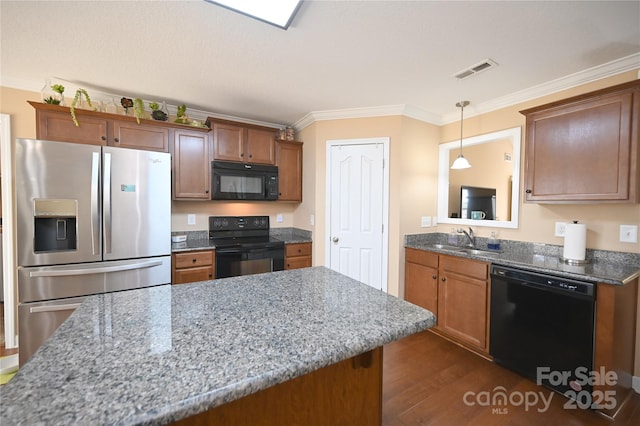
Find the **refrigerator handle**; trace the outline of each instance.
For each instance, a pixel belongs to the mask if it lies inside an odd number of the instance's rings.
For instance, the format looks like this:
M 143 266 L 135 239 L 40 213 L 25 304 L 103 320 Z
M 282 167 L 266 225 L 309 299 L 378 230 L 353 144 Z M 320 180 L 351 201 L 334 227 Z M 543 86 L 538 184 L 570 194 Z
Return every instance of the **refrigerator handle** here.
M 95 255 L 100 253 L 100 227 L 99 204 L 99 185 L 100 163 L 100 152 L 93 152 L 92 155 L 91 182 L 91 228 L 92 250 L 92 254 Z
M 120 272 L 124 271 L 149 268 L 162 265 L 162 260 L 146 260 L 128 264 L 112 265 L 100 267 L 86 268 L 74 268 L 64 269 L 31 271 L 28 277 L 55 277 L 66 276 L 89 275 L 104 273 Z
M 103 190 L 103 194 L 104 198 L 103 202 L 104 208 L 104 227 L 105 249 L 105 254 L 111 253 L 112 243 L 112 229 L 111 194 L 111 153 L 104 153 L 104 167 Z
M 59 311 L 74 310 L 79 307 L 82 303 L 73 303 L 71 304 L 53 305 L 47 306 L 43 306 L 31 307 L 29 310 L 30 313 L 39 313 L 52 312 Z

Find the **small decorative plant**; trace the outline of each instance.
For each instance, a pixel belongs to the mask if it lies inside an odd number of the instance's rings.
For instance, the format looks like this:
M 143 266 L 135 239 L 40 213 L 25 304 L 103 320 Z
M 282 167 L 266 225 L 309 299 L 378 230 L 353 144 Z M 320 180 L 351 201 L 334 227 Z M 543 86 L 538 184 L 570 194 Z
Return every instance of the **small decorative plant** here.
M 83 96 L 86 100 L 90 108 L 93 108 L 90 97 L 86 90 L 82 88 L 78 88 L 76 92 L 70 107 L 70 111 L 73 121 L 76 126 L 79 126 L 76 116 L 75 112 L 75 108 L 78 102 L 80 102 Z
M 154 102 L 150 102 L 149 106 L 152 111 L 151 115 L 153 119 L 160 121 L 166 121 L 168 118 L 167 114 L 164 111 L 160 110 L 158 103 Z
M 143 118 L 145 110 L 144 109 L 144 105 L 143 100 L 139 98 L 135 98 L 133 101 L 134 115 L 136 118 L 137 123 L 140 124 L 140 118 Z
M 177 117 L 174 123 L 185 124 L 189 124 L 189 119 L 187 115 L 186 114 L 186 106 L 187 105 L 183 104 L 177 107 Z
M 129 114 L 128 113 L 128 109 L 134 106 L 133 101 L 132 99 L 124 97 L 122 97 L 120 102 L 122 106 L 125 110 L 125 115 Z
M 61 96 L 50 96 L 44 99 L 44 102 L 50 104 L 56 105 L 60 105 L 64 99 L 63 94 L 65 89 L 63 85 L 57 84 L 55 84 L 50 86 L 51 90 L 54 92 L 59 94 Z

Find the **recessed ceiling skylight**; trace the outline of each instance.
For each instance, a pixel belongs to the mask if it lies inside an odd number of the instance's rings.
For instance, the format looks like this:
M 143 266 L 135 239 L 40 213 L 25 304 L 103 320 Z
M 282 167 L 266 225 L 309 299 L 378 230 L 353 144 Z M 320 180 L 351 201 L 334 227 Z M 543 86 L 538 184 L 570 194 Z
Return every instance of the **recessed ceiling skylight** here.
M 219 5 L 284 29 L 287 29 L 302 0 L 214 0 L 205 0 Z

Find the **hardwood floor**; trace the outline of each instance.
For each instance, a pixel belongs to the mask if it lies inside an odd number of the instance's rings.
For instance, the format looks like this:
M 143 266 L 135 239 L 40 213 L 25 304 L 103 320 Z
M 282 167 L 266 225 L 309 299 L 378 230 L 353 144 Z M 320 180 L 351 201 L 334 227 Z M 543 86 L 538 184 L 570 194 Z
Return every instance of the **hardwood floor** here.
M 539 386 L 534 382 L 474 354 L 430 332 L 425 331 L 386 345 L 384 349 L 383 392 L 383 426 L 434 425 L 440 426 L 457 425 L 532 425 L 593 426 L 606 425 L 625 426 L 640 425 L 640 395 L 635 394 L 623 419 L 619 418 L 613 423 L 591 410 L 565 409 L 564 405 L 568 400 L 561 395 Z M 483 391 L 490 396 L 499 385 L 503 387 L 507 396 L 519 393 L 530 396 L 532 403 L 534 394 L 538 396 L 538 402 L 527 409 L 522 405 L 507 404 L 498 408 L 477 403 L 476 396 Z M 546 411 L 540 395 L 550 402 Z M 507 409 L 503 414 L 491 411 L 496 408 Z M 464 399 L 466 392 L 474 392 L 467 395 L 467 404 Z

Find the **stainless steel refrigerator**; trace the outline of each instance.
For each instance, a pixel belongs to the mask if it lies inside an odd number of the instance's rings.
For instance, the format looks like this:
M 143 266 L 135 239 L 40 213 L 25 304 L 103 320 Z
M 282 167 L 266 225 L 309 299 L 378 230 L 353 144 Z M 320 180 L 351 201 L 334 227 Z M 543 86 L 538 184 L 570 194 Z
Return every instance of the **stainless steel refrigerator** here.
M 171 159 L 168 153 L 28 139 L 16 139 L 15 147 L 18 286 L 19 302 L 19 364 L 23 365 L 82 301 L 83 296 L 167 284 L 171 281 L 170 235 L 171 231 Z

